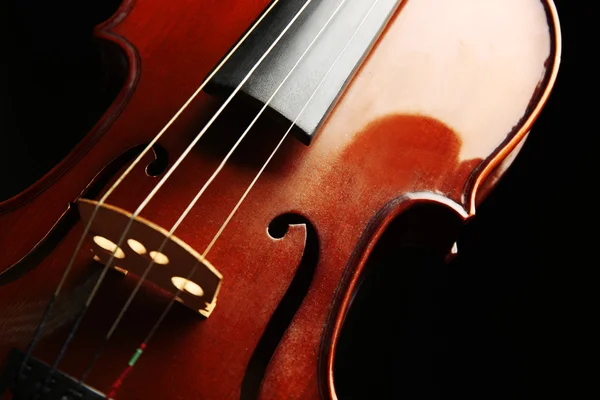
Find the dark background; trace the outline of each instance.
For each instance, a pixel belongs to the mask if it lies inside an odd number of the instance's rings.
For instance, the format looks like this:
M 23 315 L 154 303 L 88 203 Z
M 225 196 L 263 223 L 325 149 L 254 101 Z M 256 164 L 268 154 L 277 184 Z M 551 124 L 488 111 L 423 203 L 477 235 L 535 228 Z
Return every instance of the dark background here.
M 460 256 L 448 266 L 420 251 L 404 251 L 380 262 L 365 283 L 345 331 L 336 366 L 341 399 L 392 398 L 532 399 L 548 397 L 577 397 L 588 381 L 583 362 L 591 351 L 585 338 L 587 320 L 593 323 L 598 313 L 590 307 L 592 290 L 584 289 L 596 265 L 592 197 L 595 188 L 596 152 L 590 137 L 595 134 L 594 126 L 585 124 L 588 86 L 583 91 L 577 78 L 584 78 L 577 56 L 586 53 L 585 39 L 579 31 L 580 17 L 591 10 L 582 10 L 582 2 L 557 0 L 564 38 L 563 62 L 554 92 L 517 160 L 497 188 L 479 209 L 477 218 L 466 227 L 459 241 Z M 11 0 L 0 2 L 0 183 L 0 200 L 19 192 L 60 160 L 98 118 L 118 88 L 119 72 L 102 69 L 102 53 L 91 37 L 91 27 L 110 15 L 118 2 L 111 0 L 81 1 Z

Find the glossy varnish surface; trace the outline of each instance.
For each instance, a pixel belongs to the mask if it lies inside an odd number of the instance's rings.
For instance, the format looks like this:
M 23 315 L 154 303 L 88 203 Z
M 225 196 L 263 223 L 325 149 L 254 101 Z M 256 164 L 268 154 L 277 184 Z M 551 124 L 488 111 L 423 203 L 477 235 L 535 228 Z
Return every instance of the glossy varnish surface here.
M 399 11 L 309 148 L 289 136 L 207 258 L 224 276 L 216 310 L 205 322 L 182 307 L 175 307 L 120 390 L 118 398 L 209 399 L 238 398 L 247 364 L 266 326 L 289 285 L 302 258 L 309 228 L 293 224 L 282 239 L 269 236 L 268 225 L 281 214 L 298 214 L 317 231 L 319 255 L 311 287 L 271 361 L 260 394 L 262 398 L 312 398 L 335 396 L 331 370 L 335 343 L 355 280 L 372 246 L 392 217 L 416 202 L 438 202 L 463 219 L 473 214 L 478 187 L 525 136 L 547 97 L 556 74 L 559 44 L 556 17 L 550 5 L 536 0 L 503 2 L 506 21 L 515 11 L 520 13 L 521 38 L 523 53 L 504 59 L 525 65 L 503 75 L 506 80 L 486 107 L 486 96 L 453 102 L 455 92 L 465 85 L 448 82 L 447 102 L 442 102 L 432 79 L 445 83 L 437 74 L 460 72 L 461 58 L 431 71 L 422 67 L 423 76 L 402 77 L 411 68 L 402 44 L 419 45 L 418 37 L 405 38 L 416 31 L 428 8 L 436 27 L 435 1 L 408 1 Z M 132 68 L 128 83 L 117 102 L 97 128 L 110 125 L 90 150 L 70 159 L 71 166 L 50 174 L 53 185 L 44 190 L 33 190 L 0 205 L 0 269 L 8 268 L 28 253 L 103 167 L 130 147 L 150 141 L 265 7 L 269 1 L 176 1 L 167 2 L 145 1 L 124 4 L 115 18 L 99 29 L 99 36 L 119 42 L 129 53 Z M 201 253 L 206 247 L 287 128 L 262 118 L 175 234 Z M 141 214 L 143 218 L 169 229 L 258 110 L 235 101 Z M 25 346 L 83 228 L 78 225 L 34 271 L 0 288 L 0 343 L 4 355 L 11 346 Z M 169 300 L 149 285 L 144 287 L 87 382 L 105 392 Z M 60 368 L 77 377 L 137 280 L 110 273 Z M 51 361 L 65 332 L 65 328 L 99 268 L 84 245 L 59 309 L 35 355 Z M 174 161 L 220 105 L 216 100 L 202 93 L 160 142 Z M 148 156 L 107 201 L 132 212 L 157 181 L 144 172 L 152 157 Z M 413 98 L 422 93 L 422 102 L 411 109 L 402 95 L 408 83 L 414 84 Z M 520 97 L 520 111 L 506 114 L 503 104 Z M 434 40 L 417 53 L 439 56 Z M 491 135 L 486 126 L 499 126 L 495 119 L 506 120 L 503 130 Z M 517 87 L 526 86 L 521 97 L 509 90 L 511 82 Z M 511 81 L 510 75 L 522 77 L 525 70 L 530 78 L 522 83 Z M 485 107 L 502 111 L 481 116 Z M 473 2 L 466 0 L 455 3 L 469 8 Z M 445 118 L 453 110 L 462 117 Z M 499 41 L 508 49 L 513 43 Z

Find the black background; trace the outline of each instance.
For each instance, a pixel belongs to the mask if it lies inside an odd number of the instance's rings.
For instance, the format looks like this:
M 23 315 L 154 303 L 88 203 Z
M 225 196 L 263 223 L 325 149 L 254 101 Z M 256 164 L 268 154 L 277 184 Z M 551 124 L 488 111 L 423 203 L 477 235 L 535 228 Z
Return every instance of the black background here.
M 597 318 L 586 285 L 596 265 L 593 198 L 597 157 L 593 145 L 594 125 L 585 124 L 588 97 L 595 97 L 577 59 L 589 49 L 580 30 L 583 2 L 556 0 L 563 29 L 563 61 L 554 92 L 517 160 L 496 189 L 479 209 L 477 218 L 466 227 L 459 241 L 460 256 L 448 266 L 423 254 L 407 253 L 385 261 L 365 284 L 349 323 L 353 332 L 345 335 L 338 361 L 341 398 L 511 398 L 576 397 L 588 381 L 583 362 L 589 352 L 585 324 Z M 99 53 L 91 44 L 91 26 L 109 16 L 117 1 L 4 1 L 0 5 L 1 38 L 0 43 L 0 174 L 5 198 L 21 189 L 65 155 L 49 147 L 68 148 L 96 121 L 116 89 L 99 66 Z

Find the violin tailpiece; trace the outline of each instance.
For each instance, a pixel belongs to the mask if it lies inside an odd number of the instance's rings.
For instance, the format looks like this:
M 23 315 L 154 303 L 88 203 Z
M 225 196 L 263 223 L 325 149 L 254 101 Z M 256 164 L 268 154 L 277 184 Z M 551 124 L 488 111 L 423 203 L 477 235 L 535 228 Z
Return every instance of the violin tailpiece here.
M 72 377 L 57 370 L 52 369 L 51 366 L 33 357 L 29 357 L 24 365 L 25 353 L 13 348 L 9 355 L 0 379 L 0 397 L 8 391 L 12 394 L 12 399 L 77 400 L 101 400 L 107 398 L 104 394 Z

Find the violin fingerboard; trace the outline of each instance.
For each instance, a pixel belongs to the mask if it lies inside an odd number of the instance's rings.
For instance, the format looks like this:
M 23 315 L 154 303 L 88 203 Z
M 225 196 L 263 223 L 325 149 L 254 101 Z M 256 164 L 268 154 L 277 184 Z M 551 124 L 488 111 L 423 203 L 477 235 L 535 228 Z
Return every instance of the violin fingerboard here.
M 264 105 L 268 103 L 269 108 L 289 123 L 294 122 L 299 129 L 293 131 L 301 142 L 309 144 L 329 111 L 401 2 L 400 0 L 345 0 L 315 0 L 306 7 L 241 88 L 242 93 Z M 307 0 L 289 0 L 278 3 L 213 78 L 205 89 L 208 94 L 229 96 L 240 84 L 286 28 L 305 4 Z

